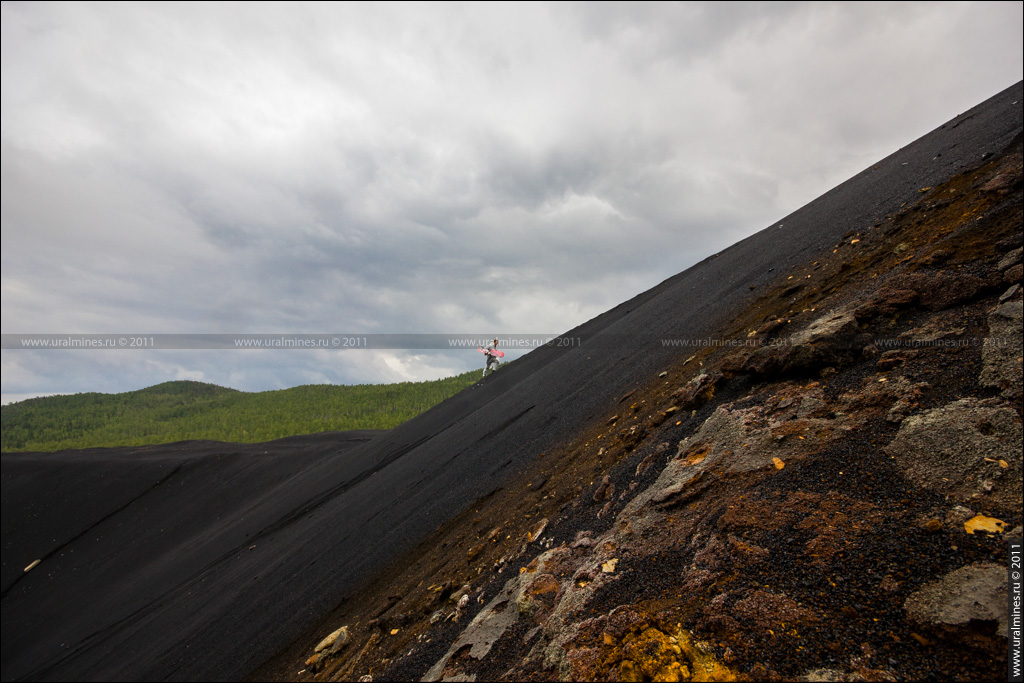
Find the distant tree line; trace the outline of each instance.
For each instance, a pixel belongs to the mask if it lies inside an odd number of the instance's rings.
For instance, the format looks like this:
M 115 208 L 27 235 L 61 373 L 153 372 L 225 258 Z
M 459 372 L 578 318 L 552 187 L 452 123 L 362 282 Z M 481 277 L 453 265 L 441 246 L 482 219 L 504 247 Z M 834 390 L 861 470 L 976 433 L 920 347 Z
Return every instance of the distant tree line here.
M 167 382 L 142 390 L 117 394 L 88 393 L 37 398 L 2 406 L 0 444 L 3 451 L 49 451 L 95 447 L 148 445 L 193 439 L 204 439 L 237 442 L 261 442 L 289 436 L 321 432 L 360 429 L 390 429 L 436 405 L 479 380 L 479 372 L 474 370 L 460 375 L 433 381 L 375 385 L 307 385 L 284 390 L 249 393 L 194 381 Z

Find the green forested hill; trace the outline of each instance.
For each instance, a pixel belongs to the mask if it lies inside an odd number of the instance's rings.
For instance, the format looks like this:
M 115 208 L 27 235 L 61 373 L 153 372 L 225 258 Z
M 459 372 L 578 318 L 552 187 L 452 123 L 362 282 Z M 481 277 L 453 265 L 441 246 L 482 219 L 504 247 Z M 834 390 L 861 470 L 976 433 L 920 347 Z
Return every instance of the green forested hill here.
M 426 382 L 352 386 L 310 385 L 275 391 L 248 393 L 194 381 L 167 382 L 142 390 L 117 394 L 88 393 L 38 398 L 2 406 L 2 451 L 51 451 L 59 449 L 157 444 L 189 439 L 206 439 L 239 442 L 259 442 L 299 434 L 356 429 L 388 429 L 406 421 L 474 383 L 480 376 L 476 369 L 455 377 Z

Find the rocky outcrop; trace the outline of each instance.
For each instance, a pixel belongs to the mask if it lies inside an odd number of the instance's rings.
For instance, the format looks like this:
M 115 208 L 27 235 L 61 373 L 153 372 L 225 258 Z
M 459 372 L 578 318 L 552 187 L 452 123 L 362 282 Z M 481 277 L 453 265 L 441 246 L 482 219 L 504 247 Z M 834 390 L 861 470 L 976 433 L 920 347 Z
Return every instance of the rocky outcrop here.
M 1020 504 L 1022 431 L 1020 417 L 1010 406 L 998 400 L 963 399 L 908 418 L 902 424 L 899 432 L 886 449 L 907 477 L 921 486 L 958 502 L 970 503 L 988 497 L 1001 508 Z
M 989 334 L 985 341 L 983 356 L 984 366 L 981 375 L 981 382 L 984 386 L 999 388 L 1003 397 L 1010 399 L 1019 399 L 1022 394 L 1022 374 L 1024 370 L 1022 362 L 1022 332 L 1024 313 L 1024 305 L 1020 299 L 1005 302 L 994 308 L 988 317 Z
M 817 370 L 825 367 L 847 365 L 859 356 L 863 347 L 868 343 L 867 337 L 862 334 L 853 311 L 839 308 L 815 319 L 805 328 L 785 338 L 780 344 L 760 348 L 749 355 L 741 366 L 741 372 L 762 376 L 776 376 L 791 373 Z
M 997 633 L 1005 637 L 1007 633 L 1008 572 L 1006 566 L 989 563 L 976 563 L 953 571 L 937 580 L 930 582 L 909 596 L 904 605 L 910 619 L 922 625 L 946 627 L 953 626 L 965 626 L 972 622 L 994 622 L 997 626 Z

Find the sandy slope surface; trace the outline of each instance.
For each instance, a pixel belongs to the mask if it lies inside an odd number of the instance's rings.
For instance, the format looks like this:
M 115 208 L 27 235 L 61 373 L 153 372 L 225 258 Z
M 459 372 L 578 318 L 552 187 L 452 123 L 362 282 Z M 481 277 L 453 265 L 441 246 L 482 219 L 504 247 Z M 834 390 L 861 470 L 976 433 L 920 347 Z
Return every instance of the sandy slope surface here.
M 565 335 L 572 345 L 538 350 L 419 417 L 385 434 L 328 434 L 252 446 L 202 443 L 44 455 L 3 455 L 2 679 L 231 679 L 243 677 L 447 521 L 479 499 L 513 481 L 541 453 L 572 437 L 618 396 L 684 350 L 661 345 L 660 339 L 702 339 L 714 334 L 763 287 L 778 281 L 790 267 L 826 251 L 847 232 L 869 226 L 917 196 L 919 188 L 938 184 L 987 155 L 1000 152 L 1021 130 L 1021 84 L 1017 84 L 880 162 L 791 215 Z M 43 562 L 26 574 L 22 569 L 38 558 Z

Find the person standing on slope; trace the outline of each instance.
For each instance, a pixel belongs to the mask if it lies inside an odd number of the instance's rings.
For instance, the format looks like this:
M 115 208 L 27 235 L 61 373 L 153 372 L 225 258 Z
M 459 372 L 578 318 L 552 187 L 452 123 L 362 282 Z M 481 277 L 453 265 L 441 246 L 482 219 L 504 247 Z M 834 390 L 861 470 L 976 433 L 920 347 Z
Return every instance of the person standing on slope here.
M 492 368 L 495 369 L 501 364 L 496 353 L 499 339 L 495 338 L 492 344 L 487 347 L 484 352 L 486 357 L 485 367 L 483 371 L 483 377 L 485 377 Z

